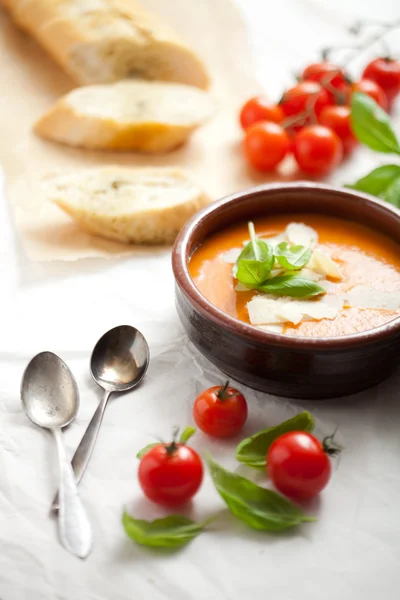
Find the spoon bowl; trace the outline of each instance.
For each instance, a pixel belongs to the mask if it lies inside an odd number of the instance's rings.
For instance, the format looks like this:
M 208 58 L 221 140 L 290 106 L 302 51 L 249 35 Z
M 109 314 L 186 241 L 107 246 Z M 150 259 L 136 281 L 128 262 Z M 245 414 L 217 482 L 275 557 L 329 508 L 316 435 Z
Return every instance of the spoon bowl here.
M 104 389 L 110 392 L 123 392 L 131 389 L 139 384 L 146 372 L 149 360 L 149 350 L 147 342 L 141 332 L 132 326 L 122 325 L 114 328 L 104 334 L 95 345 L 91 359 L 91 371 L 93 379 Z
M 21 397 L 25 412 L 32 422 L 41 427 L 50 429 L 56 427 L 63 427 L 67 425 L 76 417 L 79 407 L 79 394 L 75 379 L 66 364 L 57 356 L 50 352 L 42 352 L 34 357 L 27 366 L 22 380 Z

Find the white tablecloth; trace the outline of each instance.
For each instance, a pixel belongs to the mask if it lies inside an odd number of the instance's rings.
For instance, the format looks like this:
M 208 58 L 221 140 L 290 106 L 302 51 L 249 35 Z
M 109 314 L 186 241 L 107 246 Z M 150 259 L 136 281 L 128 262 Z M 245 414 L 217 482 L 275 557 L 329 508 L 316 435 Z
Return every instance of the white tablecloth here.
M 341 441 L 346 447 L 331 482 L 313 509 L 319 521 L 284 535 L 270 536 L 250 531 L 224 512 L 224 506 L 207 476 L 190 513 L 196 520 L 221 510 L 220 520 L 183 550 L 169 555 L 155 554 L 126 540 L 120 522 L 123 505 L 135 515 L 149 519 L 164 513 L 143 499 L 136 478 L 136 451 L 159 435 L 167 439 L 174 425 L 190 424 L 193 398 L 203 388 L 221 381 L 221 375 L 188 344 L 175 313 L 169 252 L 117 261 L 92 260 L 75 263 L 31 264 L 25 258 L 14 233 L 9 207 L 3 198 L 0 210 L 1 295 L 0 341 L 0 600 L 238 600 L 291 599 L 397 600 L 400 563 L 400 408 L 399 395 L 400 373 L 371 390 L 352 397 L 328 402 L 300 403 L 316 415 L 321 432 L 330 432 L 339 424 Z M 50 435 L 32 425 L 20 409 L 19 386 L 24 367 L 35 352 L 47 349 L 60 354 L 73 370 L 82 393 L 79 418 L 64 434 L 71 455 L 99 401 L 100 391 L 89 376 L 88 362 L 92 346 L 104 331 L 123 322 L 136 325 L 148 337 L 153 358 L 145 382 L 139 389 L 110 403 L 93 459 L 81 485 L 81 495 L 90 516 L 95 536 L 95 549 L 86 562 L 73 558 L 58 544 L 55 521 L 47 513 L 57 479 L 56 450 Z M 272 98 L 290 81 L 290 73 L 314 58 L 319 47 L 343 38 L 344 26 L 362 15 L 387 19 L 399 16 L 393 0 L 336 0 L 240 0 L 252 31 L 260 78 Z M 287 418 L 299 409 L 299 404 L 246 390 L 251 411 L 245 434 Z M 228 467 L 236 468 L 233 452 L 237 440 L 227 443 L 212 442 L 199 432 L 192 443 L 200 452 L 207 449 Z M 348 165 L 337 171 L 332 181 L 344 182 L 363 174 L 378 158 L 362 150 Z

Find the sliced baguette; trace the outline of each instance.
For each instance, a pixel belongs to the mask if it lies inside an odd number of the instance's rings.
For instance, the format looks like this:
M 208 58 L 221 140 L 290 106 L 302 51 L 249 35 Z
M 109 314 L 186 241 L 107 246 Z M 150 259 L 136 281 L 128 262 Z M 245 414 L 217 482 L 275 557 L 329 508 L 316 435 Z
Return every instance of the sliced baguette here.
M 173 168 L 131 168 L 116 166 L 109 166 L 104 168 L 94 168 L 59 174 L 51 174 L 45 177 L 42 184 L 45 197 L 56 204 L 76 220 L 81 227 L 90 233 L 112 240 L 136 244 L 154 244 L 171 243 L 187 220 L 195 213 L 209 202 L 204 193 L 180 170 Z
M 177 37 L 173 31 L 144 9 L 134 0 L 2 0 L 17 25 L 29 32 L 68 73 L 80 84 L 86 84 L 111 82 L 127 78 L 140 78 L 182 82 L 202 88 L 206 88 L 209 82 L 207 72 L 200 58 Z
M 95 149 L 115 150 L 119 151 L 164 152 L 172 149 L 183 143 L 196 128 L 209 118 L 213 111 L 213 103 L 208 93 L 196 88 L 182 84 L 161 82 L 135 81 L 130 80 L 112 84 L 88 86 L 75 89 L 59 100 L 35 125 L 35 132 L 43 138 L 73 146 Z

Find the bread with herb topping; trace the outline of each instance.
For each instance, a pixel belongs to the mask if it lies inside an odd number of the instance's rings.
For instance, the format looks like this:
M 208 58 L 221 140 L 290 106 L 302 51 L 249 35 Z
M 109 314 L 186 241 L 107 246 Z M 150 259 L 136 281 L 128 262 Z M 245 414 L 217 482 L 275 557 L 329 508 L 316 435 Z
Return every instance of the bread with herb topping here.
M 210 202 L 203 192 L 185 173 L 175 168 L 134 168 L 114 166 L 86 169 L 71 172 L 50 174 L 43 179 L 43 191 L 46 199 L 53 202 L 75 219 L 79 226 L 90 233 L 111 240 L 134 244 L 159 244 L 172 243 L 185 222 L 202 207 Z
M 30 33 L 55 60 L 80 84 L 104 83 L 129 78 L 139 78 L 179 82 L 203 88 L 208 86 L 209 79 L 205 68 L 200 58 L 178 38 L 172 30 L 155 16 L 149 13 L 135 0 L 2 0 L 5 6 L 18 26 Z
M 214 110 L 212 101 L 208 93 L 195 87 L 174 83 L 125 80 L 117 83 L 82 87 L 74 90 L 59 100 L 35 125 L 35 132 L 43 138 L 68 145 L 87 148 L 123 151 L 158 152 L 166 152 L 182 144 L 194 130 L 208 119 Z

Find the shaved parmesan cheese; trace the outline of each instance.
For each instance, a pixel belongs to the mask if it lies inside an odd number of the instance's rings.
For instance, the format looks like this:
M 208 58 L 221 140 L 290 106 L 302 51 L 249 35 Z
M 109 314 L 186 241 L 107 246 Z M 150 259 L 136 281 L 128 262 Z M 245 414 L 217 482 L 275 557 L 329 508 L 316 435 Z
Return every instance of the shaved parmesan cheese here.
M 326 254 L 319 250 L 315 250 L 312 255 L 307 265 L 308 268 L 324 276 L 330 277 L 334 279 L 341 280 L 343 277 L 341 272 L 339 268 L 335 262 Z
M 242 248 L 233 248 L 221 254 L 220 257 L 223 261 L 232 264 L 236 263 L 237 259 L 242 251 Z
M 262 237 L 261 239 L 269 244 L 273 247 L 275 248 L 279 243 L 283 242 L 288 241 L 287 238 L 285 231 L 284 233 L 274 236 L 266 237 Z
M 317 243 L 318 239 L 318 235 L 316 231 L 310 227 L 302 223 L 296 223 L 294 222 L 289 224 L 286 228 L 285 232 L 289 242 L 295 245 L 301 245 L 307 247 L 312 247 Z
M 304 301 L 285 298 L 273 299 L 264 295 L 256 295 L 247 305 L 250 322 L 254 325 L 267 325 L 285 323 L 291 323 L 295 325 L 304 320 L 334 319 L 343 305 L 343 300 L 337 297 L 324 298 L 318 301 L 302 300 Z
M 370 309 L 397 310 L 400 309 L 400 291 L 390 292 L 385 292 L 381 291 L 361 285 L 352 288 L 347 294 L 345 300 L 345 304 L 350 307 L 356 307 Z

